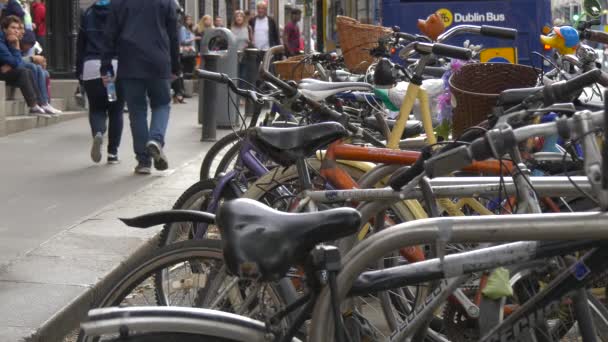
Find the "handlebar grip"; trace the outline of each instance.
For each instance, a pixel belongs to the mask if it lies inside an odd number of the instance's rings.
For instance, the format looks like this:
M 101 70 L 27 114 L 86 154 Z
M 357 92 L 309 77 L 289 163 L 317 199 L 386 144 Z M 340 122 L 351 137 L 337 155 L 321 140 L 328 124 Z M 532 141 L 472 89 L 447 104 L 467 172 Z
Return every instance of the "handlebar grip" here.
M 461 169 L 470 165 L 474 161 L 469 150 L 468 146 L 460 146 L 435 156 L 427 161 L 424 166 L 425 171 L 428 177 L 431 178 L 450 174 L 450 173 Z
M 470 146 L 470 150 L 472 158 L 479 161 L 485 160 L 491 158 L 493 154 L 492 150 L 485 137 L 481 137 L 473 141 Z
M 431 153 L 425 150 L 421 154 L 414 164 L 408 168 L 402 168 L 396 171 L 391 177 L 389 181 L 389 185 L 393 190 L 398 191 L 404 186 L 410 182 L 416 177 L 424 172 L 425 161 L 431 157 Z
M 472 55 L 472 51 L 468 49 L 439 43 L 434 43 L 432 49 L 432 53 L 436 55 L 463 60 L 467 60 L 471 59 Z
M 402 32 L 394 32 L 394 36 L 397 38 L 412 42 L 417 40 L 417 37 L 414 35 L 408 33 Z
M 591 86 L 599 81 L 602 77 L 603 72 L 599 69 L 595 69 L 575 77 L 565 82 L 558 82 L 551 85 L 547 85 L 545 89 L 545 105 L 549 105 L 561 101 L 568 101 L 571 96 L 587 87 Z
M 591 41 L 604 44 L 608 44 L 608 33 L 600 31 L 592 30 L 587 30 L 584 35 L 584 38 Z
M 499 27 L 487 25 L 482 25 L 480 29 L 480 34 L 483 36 L 493 37 L 498 38 L 514 40 L 517 38 L 518 31 L 516 29 L 510 28 Z
M 230 79 L 226 74 L 213 72 L 201 69 L 197 70 L 199 76 L 202 78 L 212 81 L 222 83 L 227 83 L 231 80 Z

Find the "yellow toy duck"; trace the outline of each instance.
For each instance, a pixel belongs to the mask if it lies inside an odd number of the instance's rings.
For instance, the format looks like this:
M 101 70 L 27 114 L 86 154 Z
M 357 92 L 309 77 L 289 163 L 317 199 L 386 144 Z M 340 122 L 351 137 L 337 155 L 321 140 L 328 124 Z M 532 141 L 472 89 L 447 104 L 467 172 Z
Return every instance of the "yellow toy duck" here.
M 541 43 L 548 47 L 555 49 L 557 49 L 561 55 L 576 54 L 576 49 L 580 41 L 579 35 L 577 30 L 570 26 L 562 26 L 560 27 L 554 27 L 552 33 L 548 35 L 541 35 L 540 37 Z

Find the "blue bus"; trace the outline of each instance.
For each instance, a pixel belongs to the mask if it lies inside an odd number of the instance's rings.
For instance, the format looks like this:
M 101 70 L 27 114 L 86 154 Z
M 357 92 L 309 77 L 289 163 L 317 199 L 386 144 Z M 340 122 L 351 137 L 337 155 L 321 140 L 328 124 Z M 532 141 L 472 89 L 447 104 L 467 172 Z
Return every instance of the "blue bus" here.
M 531 56 L 532 51 L 543 52 L 539 39 L 543 26 L 547 25 L 551 26 L 551 0 L 447 0 L 441 1 L 419 0 L 382 0 L 382 25 L 388 27 L 399 26 L 403 32 L 418 33 L 417 20 L 424 19 L 431 13 L 438 13 L 441 17 L 447 30 L 456 25 L 489 25 L 511 27 L 518 30 L 518 37 L 516 42 L 478 36 L 464 36 L 454 37 L 445 43 L 461 45 L 468 39 L 474 44 L 481 44 L 486 49 L 498 48 L 495 56 L 484 61 L 505 61 L 516 62 L 502 55 L 504 51 L 511 47 L 517 47 L 516 59 L 519 63 L 540 65 L 540 60 Z

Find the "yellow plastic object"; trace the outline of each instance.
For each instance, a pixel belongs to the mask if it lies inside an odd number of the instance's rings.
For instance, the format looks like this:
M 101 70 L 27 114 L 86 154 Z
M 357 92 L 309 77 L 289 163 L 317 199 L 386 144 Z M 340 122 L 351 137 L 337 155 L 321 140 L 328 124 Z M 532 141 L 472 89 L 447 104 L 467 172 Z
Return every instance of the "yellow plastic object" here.
M 504 297 L 509 297 L 513 295 L 513 290 L 510 284 L 510 271 L 507 269 L 502 267 L 495 269 L 490 275 L 486 287 L 482 290 L 482 294 L 486 297 L 490 299 L 495 300 Z
M 518 64 L 517 48 L 511 47 L 501 47 L 499 48 L 493 48 L 485 49 L 480 52 L 480 62 L 485 63 L 501 63 Z
M 558 50 L 561 55 L 574 54 L 576 53 L 576 47 L 569 48 L 565 46 L 565 40 L 561 37 L 557 35 L 548 36 L 544 35 L 540 35 L 540 40 L 542 44 Z

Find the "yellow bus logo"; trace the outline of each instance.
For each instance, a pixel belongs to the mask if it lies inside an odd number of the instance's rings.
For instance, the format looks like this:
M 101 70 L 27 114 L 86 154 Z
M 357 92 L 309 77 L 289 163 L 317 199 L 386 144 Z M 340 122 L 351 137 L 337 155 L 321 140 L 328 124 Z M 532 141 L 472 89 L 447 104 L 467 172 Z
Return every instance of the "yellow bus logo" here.
M 443 22 L 445 27 L 449 27 L 453 22 L 453 16 L 452 12 L 448 9 L 444 8 L 441 8 L 436 12 L 440 17 Z

